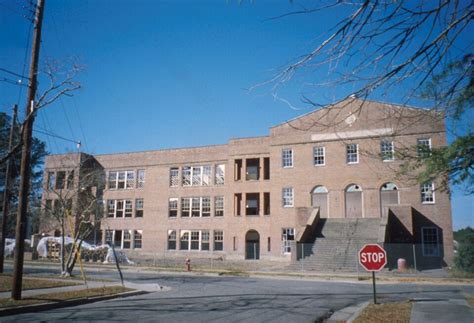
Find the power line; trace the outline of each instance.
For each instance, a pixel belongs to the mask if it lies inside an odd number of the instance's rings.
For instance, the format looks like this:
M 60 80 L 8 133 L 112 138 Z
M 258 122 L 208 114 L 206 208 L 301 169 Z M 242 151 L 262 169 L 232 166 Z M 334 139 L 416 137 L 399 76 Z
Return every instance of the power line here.
M 0 67 L 0 71 L 2 71 L 9 74 L 25 79 L 28 79 L 28 77 L 22 75 L 11 71 L 7 69 Z
M 76 144 L 81 144 L 81 142 L 79 141 L 74 140 L 63 137 L 53 133 L 36 129 L 35 129 L 32 131 L 39 133 L 52 137 L 60 139 L 65 141 L 72 142 Z

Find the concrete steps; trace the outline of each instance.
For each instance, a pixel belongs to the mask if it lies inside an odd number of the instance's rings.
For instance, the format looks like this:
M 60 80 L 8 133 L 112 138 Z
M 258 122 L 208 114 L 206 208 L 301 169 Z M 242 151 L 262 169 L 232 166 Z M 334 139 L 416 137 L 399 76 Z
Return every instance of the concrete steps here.
M 380 218 L 344 219 L 321 219 L 316 228 L 316 237 L 314 243 L 306 244 L 298 244 L 299 254 L 302 255 L 301 259 L 289 265 L 288 269 L 293 270 L 320 271 L 324 272 L 339 271 L 358 271 L 358 252 L 363 245 L 370 243 L 376 243 L 380 224 Z

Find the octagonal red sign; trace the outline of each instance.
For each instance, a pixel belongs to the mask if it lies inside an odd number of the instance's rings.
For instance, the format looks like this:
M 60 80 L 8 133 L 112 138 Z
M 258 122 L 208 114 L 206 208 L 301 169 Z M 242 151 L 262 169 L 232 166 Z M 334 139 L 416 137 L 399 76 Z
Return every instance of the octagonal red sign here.
M 359 263 L 368 271 L 380 271 L 387 263 L 387 256 L 386 252 L 382 247 L 377 244 L 368 244 L 360 249 L 359 254 Z

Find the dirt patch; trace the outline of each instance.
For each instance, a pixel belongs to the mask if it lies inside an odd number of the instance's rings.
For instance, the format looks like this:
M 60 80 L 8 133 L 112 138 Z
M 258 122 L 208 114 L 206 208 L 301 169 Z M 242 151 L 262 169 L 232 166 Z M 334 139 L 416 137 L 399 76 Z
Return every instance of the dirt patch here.
M 395 322 L 399 323 L 410 322 L 412 303 L 408 302 L 395 302 L 397 303 L 375 304 L 371 304 L 366 307 L 357 318 L 354 322 L 357 323 L 368 323 L 391 322 Z
M 470 306 L 474 308 L 474 297 L 467 297 L 466 299 Z

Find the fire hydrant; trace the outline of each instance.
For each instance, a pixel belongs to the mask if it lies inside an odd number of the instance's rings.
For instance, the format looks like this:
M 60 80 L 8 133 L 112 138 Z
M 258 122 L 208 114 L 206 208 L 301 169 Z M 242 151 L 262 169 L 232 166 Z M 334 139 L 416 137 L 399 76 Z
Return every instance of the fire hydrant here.
M 185 263 L 186 272 L 187 270 L 188 272 L 191 271 L 191 262 L 189 258 L 186 258 Z

